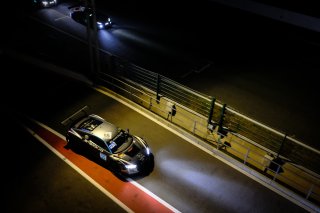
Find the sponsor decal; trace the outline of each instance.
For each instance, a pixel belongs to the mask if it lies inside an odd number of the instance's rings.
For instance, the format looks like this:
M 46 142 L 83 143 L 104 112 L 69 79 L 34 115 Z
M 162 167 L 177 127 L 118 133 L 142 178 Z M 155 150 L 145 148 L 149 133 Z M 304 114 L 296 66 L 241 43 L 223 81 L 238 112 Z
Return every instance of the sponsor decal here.
M 107 161 L 107 155 L 103 153 L 100 152 L 100 158 L 105 161 Z

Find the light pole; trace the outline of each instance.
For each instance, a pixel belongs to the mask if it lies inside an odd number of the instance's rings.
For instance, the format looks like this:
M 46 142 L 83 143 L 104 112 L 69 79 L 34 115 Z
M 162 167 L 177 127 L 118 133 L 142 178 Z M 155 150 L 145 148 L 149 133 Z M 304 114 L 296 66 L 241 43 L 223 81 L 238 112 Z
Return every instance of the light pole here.
M 93 12 L 89 14 L 87 11 L 86 15 L 87 25 L 87 35 L 89 52 L 90 62 L 90 70 L 93 80 L 94 83 L 96 79 L 97 78 L 101 68 L 100 65 L 100 61 L 99 44 L 97 35 L 96 12 L 95 1 L 93 0 L 86 0 L 85 2 L 85 6 L 86 8 L 91 7 L 92 11 Z M 91 15 L 93 17 L 88 17 Z M 90 19 L 91 20 L 93 21 L 91 23 Z M 91 28 L 92 26 L 93 30 Z

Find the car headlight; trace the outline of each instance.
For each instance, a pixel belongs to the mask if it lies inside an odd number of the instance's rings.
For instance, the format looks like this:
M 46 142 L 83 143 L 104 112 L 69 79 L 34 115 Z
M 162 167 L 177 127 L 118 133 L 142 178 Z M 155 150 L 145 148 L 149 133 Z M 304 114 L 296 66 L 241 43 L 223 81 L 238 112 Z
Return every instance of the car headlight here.
M 127 165 L 124 166 L 128 169 L 134 169 L 138 166 L 131 164 Z
M 103 28 L 103 24 L 101 22 L 97 22 L 98 28 L 101 29 Z
M 146 150 L 146 154 L 149 155 L 150 155 L 150 151 L 151 152 L 149 147 L 147 147 Z
M 137 173 L 138 172 L 137 167 L 137 165 L 131 164 L 127 164 L 129 165 L 125 165 L 125 167 L 130 175 L 132 173 Z

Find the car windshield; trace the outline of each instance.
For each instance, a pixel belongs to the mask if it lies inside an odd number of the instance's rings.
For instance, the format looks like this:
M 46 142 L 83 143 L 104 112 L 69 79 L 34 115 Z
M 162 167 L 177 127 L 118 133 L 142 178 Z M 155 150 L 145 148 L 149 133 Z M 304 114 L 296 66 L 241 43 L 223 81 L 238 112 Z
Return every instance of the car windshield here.
M 78 128 L 79 128 L 83 130 L 92 131 L 103 122 L 92 118 L 90 118 L 84 121 L 84 122 L 80 124 Z
M 125 131 L 124 130 L 120 130 L 118 134 L 111 140 L 107 143 L 108 146 L 110 151 L 113 153 L 118 153 L 126 149 L 132 143 L 133 139 L 133 137 Z

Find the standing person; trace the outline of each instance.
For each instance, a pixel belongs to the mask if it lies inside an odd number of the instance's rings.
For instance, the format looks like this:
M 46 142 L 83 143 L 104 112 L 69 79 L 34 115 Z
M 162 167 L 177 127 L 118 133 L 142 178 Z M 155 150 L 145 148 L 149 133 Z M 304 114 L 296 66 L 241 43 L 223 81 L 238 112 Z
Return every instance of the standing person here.
M 172 116 L 175 116 L 176 112 L 176 108 L 175 104 L 169 101 L 167 103 L 166 109 L 168 113 L 167 118 L 168 121 L 169 117 L 172 122 Z

